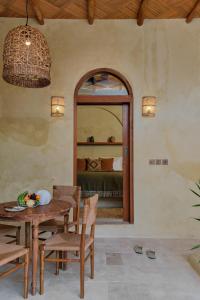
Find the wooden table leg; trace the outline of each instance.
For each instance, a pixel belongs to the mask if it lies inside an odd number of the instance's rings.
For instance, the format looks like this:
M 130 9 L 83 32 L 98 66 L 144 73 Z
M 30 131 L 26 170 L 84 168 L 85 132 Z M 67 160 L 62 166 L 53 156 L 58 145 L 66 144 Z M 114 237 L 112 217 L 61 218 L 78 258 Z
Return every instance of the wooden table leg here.
M 33 241 L 32 250 L 32 295 L 35 295 L 36 293 L 37 277 L 37 273 L 38 255 L 38 238 L 39 228 L 38 224 L 33 224 L 32 229 L 32 237 Z
M 67 215 L 64 216 L 64 233 L 68 233 L 69 216 L 69 212 L 68 211 Z M 67 270 L 67 263 L 65 262 L 63 262 L 62 267 L 63 270 Z M 63 254 L 63 258 L 67 259 L 65 258 L 67 258 L 67 253 L 66 250 Z
M 29 222 L 25 222 L 25 247 L 29 249 L 30 249 L 30 241 L 31 227 L 31 223 Z

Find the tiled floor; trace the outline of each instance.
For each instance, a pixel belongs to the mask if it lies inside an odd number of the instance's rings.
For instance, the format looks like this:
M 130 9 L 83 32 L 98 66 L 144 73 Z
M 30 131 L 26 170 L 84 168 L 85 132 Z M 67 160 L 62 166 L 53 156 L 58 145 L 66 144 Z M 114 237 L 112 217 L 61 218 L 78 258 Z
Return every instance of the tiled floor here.
M 189 250 L 196 241 L 186 240 L 163 240 L 122 238 L 116 239 L 107 239 L 97 238 L 96 243 L 95 268 L 95 280 L 89 279 L 89 265 L 87 263 L 85 281 L 85 299 L 88 300 L 177 300 L 200 300 L 200 278 L 190 266 L 187 260 L 187 256 L 190 252 Z M 79 299 L 79 266 L 74 264 L 70 264 L 67 271 L 61 271 L 59 276 L 54 276 L 54 265 L 46 265 L 45 282 L 45 295 L 41 296 L 38 294 L 34 297 L 30 295 L 28 299 L 69 300 Z M 8 299 L 13 300 L 22 299 L 22 273 L 18 272 L 7 278 L 0 281 L 0 300 Z M 145 250 L 150 248 L 156 251 L 157 260 L 151 260 L 146 257 Z M 137 244 L 144 246 L 144 254 L 140 255 L 134 254 L 133 247 Z

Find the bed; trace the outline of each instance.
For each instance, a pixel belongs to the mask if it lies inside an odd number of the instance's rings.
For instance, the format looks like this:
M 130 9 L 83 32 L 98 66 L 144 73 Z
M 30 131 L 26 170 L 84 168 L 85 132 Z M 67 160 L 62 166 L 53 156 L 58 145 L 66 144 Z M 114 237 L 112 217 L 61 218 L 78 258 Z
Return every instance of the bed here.
M 108 199 L 117 198 L 122 198 L 123 196 L 123 175 L 122 171 L 109 171 L 111 172 L 100 171 L 96 172 L 92 171 L 93 172 L 87 171 L 79 171 L 77 181 L 79 186 L 81 186 L 82 192 L 82 198 L 91 196 L 95 193 L 98 193 L 100 198 L 110 198 Z

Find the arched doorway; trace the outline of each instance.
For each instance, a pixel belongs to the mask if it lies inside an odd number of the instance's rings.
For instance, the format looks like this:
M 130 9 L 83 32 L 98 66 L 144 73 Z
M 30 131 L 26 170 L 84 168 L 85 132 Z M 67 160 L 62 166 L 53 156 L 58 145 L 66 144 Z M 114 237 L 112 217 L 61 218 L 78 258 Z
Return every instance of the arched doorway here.
M 134 191 L 133 178 L 133 95 L 131 86 L 125 77 L 115 70 L 108 68 L 99 68 L 88 72 L 80 79 L 75 89 L 74 96 L 74 169 L 74 184 L 77 183 L 77 150 L 78 144 L 86 146 L 89 142 L 81 143 L 77 140 L 77 106 L 96 105 L 122 105 L 122 140 L 121 144 L 123 149 L 122 153 L 123 163 L 123 220 L 134 224 L 134 196 L 133 189 Z M 106 143 L 103 142 L 99 142 L 95 144 L 101 146 Z

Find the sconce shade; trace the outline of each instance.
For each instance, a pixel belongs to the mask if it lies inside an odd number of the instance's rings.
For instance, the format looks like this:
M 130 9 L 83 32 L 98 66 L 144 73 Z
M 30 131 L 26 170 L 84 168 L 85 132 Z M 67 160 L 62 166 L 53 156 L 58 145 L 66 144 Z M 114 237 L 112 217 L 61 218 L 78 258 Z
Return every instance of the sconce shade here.
M 151 117 L 155 117 L 156 107 L 156 97 L 154 96 L 144 96 L 142 99 L 142 116 Z
M 51 99 L 51 116 L 59 117 L 64 116 L 64 97 L 54 96 Z
M 50 84 L 50 73 L 51 61 L 49 52 L 48 45 L 43 34 L 39 30 L 28 25 L 23 26 L 19 26 L 9 31 L 5 39 L 4 45 L 3 56 L 3 79 L 7 82 L 11 84 L 23 87 L 34 88 L 39 88 L 47 86 Z

